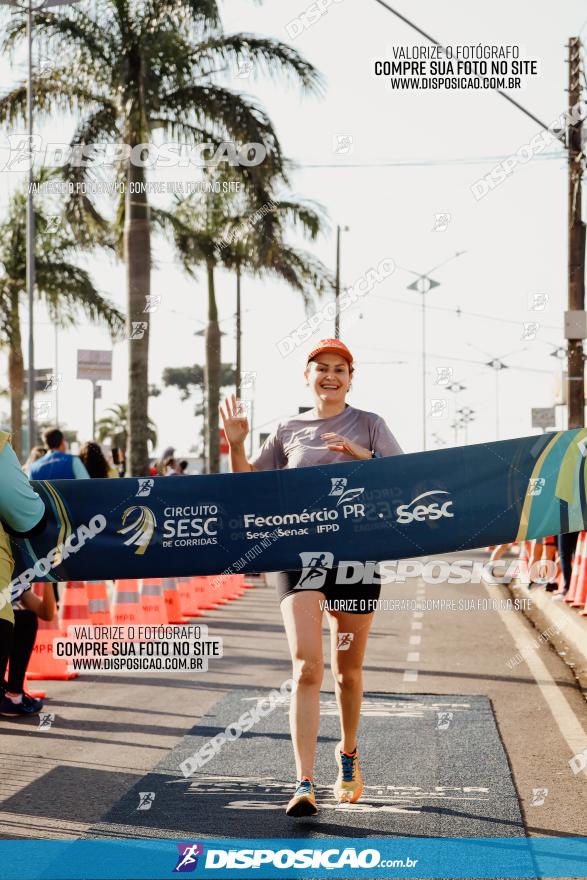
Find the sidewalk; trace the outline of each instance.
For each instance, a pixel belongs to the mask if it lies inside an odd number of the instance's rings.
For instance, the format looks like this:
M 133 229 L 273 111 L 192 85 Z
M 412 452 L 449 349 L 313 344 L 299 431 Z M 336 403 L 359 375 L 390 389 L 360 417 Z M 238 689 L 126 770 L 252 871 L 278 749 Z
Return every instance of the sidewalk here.
M 516 582 L 509 585 L 512 597 L 532 602 L 530 608 L 524 608 L 524 613 L 536 628 L 538 632 L 537 637 L 543 641 L 549 641 L 553 648 L 565 663 L 571 668 L 587 698 L 587 616 L 581 616 L 577 609 L 573 609 L 563 600 L 553 598 L 558 594 L 546 592 L 543 587 L 535 585 L 530 588 L 526 585 Z

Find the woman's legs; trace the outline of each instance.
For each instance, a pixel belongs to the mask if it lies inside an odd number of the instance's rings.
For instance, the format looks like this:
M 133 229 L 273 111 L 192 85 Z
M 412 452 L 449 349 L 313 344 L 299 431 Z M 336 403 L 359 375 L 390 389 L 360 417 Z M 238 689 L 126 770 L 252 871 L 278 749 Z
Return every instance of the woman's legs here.
M 374 614 L 354 614 L 346 612 L 327 611 L 331 635 L 331 667 L 335 685 L 336 697 L 339 709 L 341 732 L 341 751 L 351 753 L 357 745 L 357 737 L 363 693 L 362 676 L 362 668 L 368 637 Z
M 0 619 L 0 686 L 4 689 L 4 682 L 13 642 L 14 622 L 4 619 Z
M 314 767 L 320 716 L 320 692 L 324 668 L 322 645 L 322 622 L 323 612 L 319 604 L 325 600 L 321 591 L 308 590 L 286 596 L 281 602 L 281 610 L 293 665 L 293 676 L 296 686 L 291 698 L 290 726 L 298 780 L 304 777 L 313 778 Z
M 11 696 L 18 696 L 24 692 L 24 678 L 34 646 L 38 627 L 38 619 L 36 614 L 29 610 L 16 610 L 13 644 L 10 656 L 10 666 L 6 693 Z

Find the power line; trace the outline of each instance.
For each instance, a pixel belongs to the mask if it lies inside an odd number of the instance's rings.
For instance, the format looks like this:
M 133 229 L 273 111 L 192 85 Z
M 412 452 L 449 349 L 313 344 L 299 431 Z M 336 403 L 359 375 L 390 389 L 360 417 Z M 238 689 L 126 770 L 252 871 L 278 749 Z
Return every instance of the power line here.
M 449 307 L 431 306 L 426 307 L 432 310 L 454 313 L 458 316 L 473 317 L 485 320 L 490 320 L 498 322 L 511 324 L 519 326 L 521 322 L 516 320 L 503 318 L 487 314 L 471 312 L 460 308 L 459 306 L 453 308 Z M 420 308 L 419 303 L 409 300 L 397 299 L 393 299 L 375 294 L 370 294 L 371 298 L 382 300 L 390 304 L 398 303 L 415 307 Z M 541 328 L 555 330 L 560 332 L 562 328 L 559 326 L 541 324 Z
M 442 44 L 392 7 L 383 0 L 374 0 L 380 5 L 405 23 L 434 45 L 444 48 Z M 499 89 L 492 89 L 498 94 L 509 102 L 544 129 L 550 131 L 550 127 L 524 107 L 518 102 L 505 92 Z M 561 135 L 557 138 L 564 143 L 564 135 Z
M 457 357 L 452 355 L 442 354 L 443 355 L 429 353 L 429 357 L 439 360 L 446 361 L 451 361 L 486 366 L 488 365 L 483 361 L 480 361 Z M 552 371 L 520 366 L 508 365 L 508 369 L 525 372 L 530 372 L 553 375 Z M 367 361 L 357 360 L 358 367 L 366 365 L 390 365 L 396 363 L 395 361 Z M 417 356 L 414 352 L 398 350 L 394 348 L 394 354 Z M 388 349 L 382 349 L 374 348 L 370 346 L 368 351 L 377 351 L 388 352 Z M 360 346 L 355 345 L 354 348 L 360 351 Z
M 294 171 L 300 169 L 351 168 L 363 169 L 367 168 L 406 167 L 463 166 L 481 164 L 496 164 L 508 158 L 508 154 L 500 156 L 472 157 L 461 157 L 442 159 L 427 158 L 420 160 L 402 159 L 380 162 L 350 163 L 303 163 L 295 162 Z M 534 155 L 531 161 L 566 159 L 565 154 L 560 151 Z

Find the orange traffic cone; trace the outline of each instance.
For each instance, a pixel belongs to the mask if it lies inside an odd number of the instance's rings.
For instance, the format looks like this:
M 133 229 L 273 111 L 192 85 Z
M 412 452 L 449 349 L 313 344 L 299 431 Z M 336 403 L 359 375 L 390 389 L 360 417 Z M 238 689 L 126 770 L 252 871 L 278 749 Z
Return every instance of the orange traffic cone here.
M 574 556 L 571 579 L 569 590 L 567 594 L 564 598 L 564 601 L 570 604 L 574 601 L 578 586 L 582 563 L 583 558 L 585 554 L 585 546 L 586 532 L 582 531 L 579 535 Z
M 224 575 L 213 575 L 204 577 L 206 584 L 204 602 L 200 607 L 204 610 L 212 610 L 228 602 L 223 593 L 225 584 Z
M 25 673 L 24 683 L 23 687 L 24 693 L 28 694 L 31 697 L 43 700 L 46 698 L 46 690 L 40 690 L 36 688 L 32 689 L 28 687 L 28 675 L 29 674 Z
M 185 619 L 182 615 L 180 597 L 177 587 L 176 578 L 164 578 L 162 581 L 163 596 L 167 610 L 168 622 L 171 624 L 180 623 L 184 623 Z
M 111 623 L 111 617 L 108 597 L 106 585 L 104 581 L 92 581 L 87 583 L 88 605 L 89 616 L 92 623 L 98 625 L 104 625 L 109 626 Z
M 115 592 L 114 601 L 112 607 L 112 623 L 116 625 L 135 625 L 144 623 L 139 590 L 139 583 L 137 579 L 115 580 Z
M 143 617 L 143 623 L 148 624 L 169 624 L 161 580 L 157 578 L 142 579 L 141 594 L 141 605 Z
M 67 671 L 68 662 L 67 658 L 56 658 L 53 653 L 53 641 L 61 635 L 56 612 L 52 621 L 44 621 L 39 618 L 36 640 L 26 673 L 25 680 L 25 690 L 27 679 L 32 681 L 43 680 L 69 680 L 77 677 L 79 673 Z M 44 584 L 32 584 L 36 594 L 42 596 Z
M 242 583 L 244 577 L 234 574 L 225 576 L 226 583 L 224 591 L 224 597 L 229 600 L 234 600 L 240 598 L 244 592 L 244 587 Z
M 190 618 L 202 616 L 202 606 L 201 602 L 202 596 L 202 592 L 201 585 L 196 585 L 195 581 L 202 581 L 205 579 L 190 577 L 180 577 L 176 579 L 180 598 L 181 612 L 184 616 Z
M 61 616 L 61 628 L 63 632 L 67 633 L 67 628 L 72 625 L 81 626 L 91 626 L 92 622 L 90 618 L 88 603 L 88 595 L 85 581 L 73 581 L 66 583 L 65 591 L 62 599 Z
M 202 616 L 205 607 L 208 601 L 209 591 L 210 590 L 209 585 L 210 578 L 203 576 L 194 576 L 190 577 L 192 593 L 197 610 L 195 616 Z

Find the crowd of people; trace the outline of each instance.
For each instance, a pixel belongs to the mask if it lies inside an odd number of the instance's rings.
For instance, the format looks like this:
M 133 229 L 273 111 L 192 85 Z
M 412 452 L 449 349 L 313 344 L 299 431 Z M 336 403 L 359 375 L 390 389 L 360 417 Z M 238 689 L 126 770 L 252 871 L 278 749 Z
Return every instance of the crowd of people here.
M 29 480 L 91 479 L 117 478 L 124 475 L 124 459 L 120 451 L 107 457 L 99 444 L 93 441 L 84 442 L 77 455 L 69 453 L 66 437 L 58 427 L 51 427 L 43 433 L 43 444 L 33 447 L 25 464 L 21 467 L 5 432 L 0 432 L 0 480 L 2 487 L 0 502 L 0 584 L 2 588 L 11 581 L 13 565 L 8 534 L 23 537 L 33 534 L 42 527 L 45 519 L 45 507 L 40 497 L 30 485 Z M 0 715 L 14 717 L 36 714 L 43 708 L 43 701 L 25 693 L 25 674 L 34 648 L 38 627 L 38 618 L 50 622 L 57 612 L 59 600 L 58 584 L 45 583 L 40 596 L 29 589 L 13 602 L 5 592 L 0 613 Z M 155 476 L 185 475 L 189 462 L 174 458 L 175 450 L 169 446 L 149 470 Z

